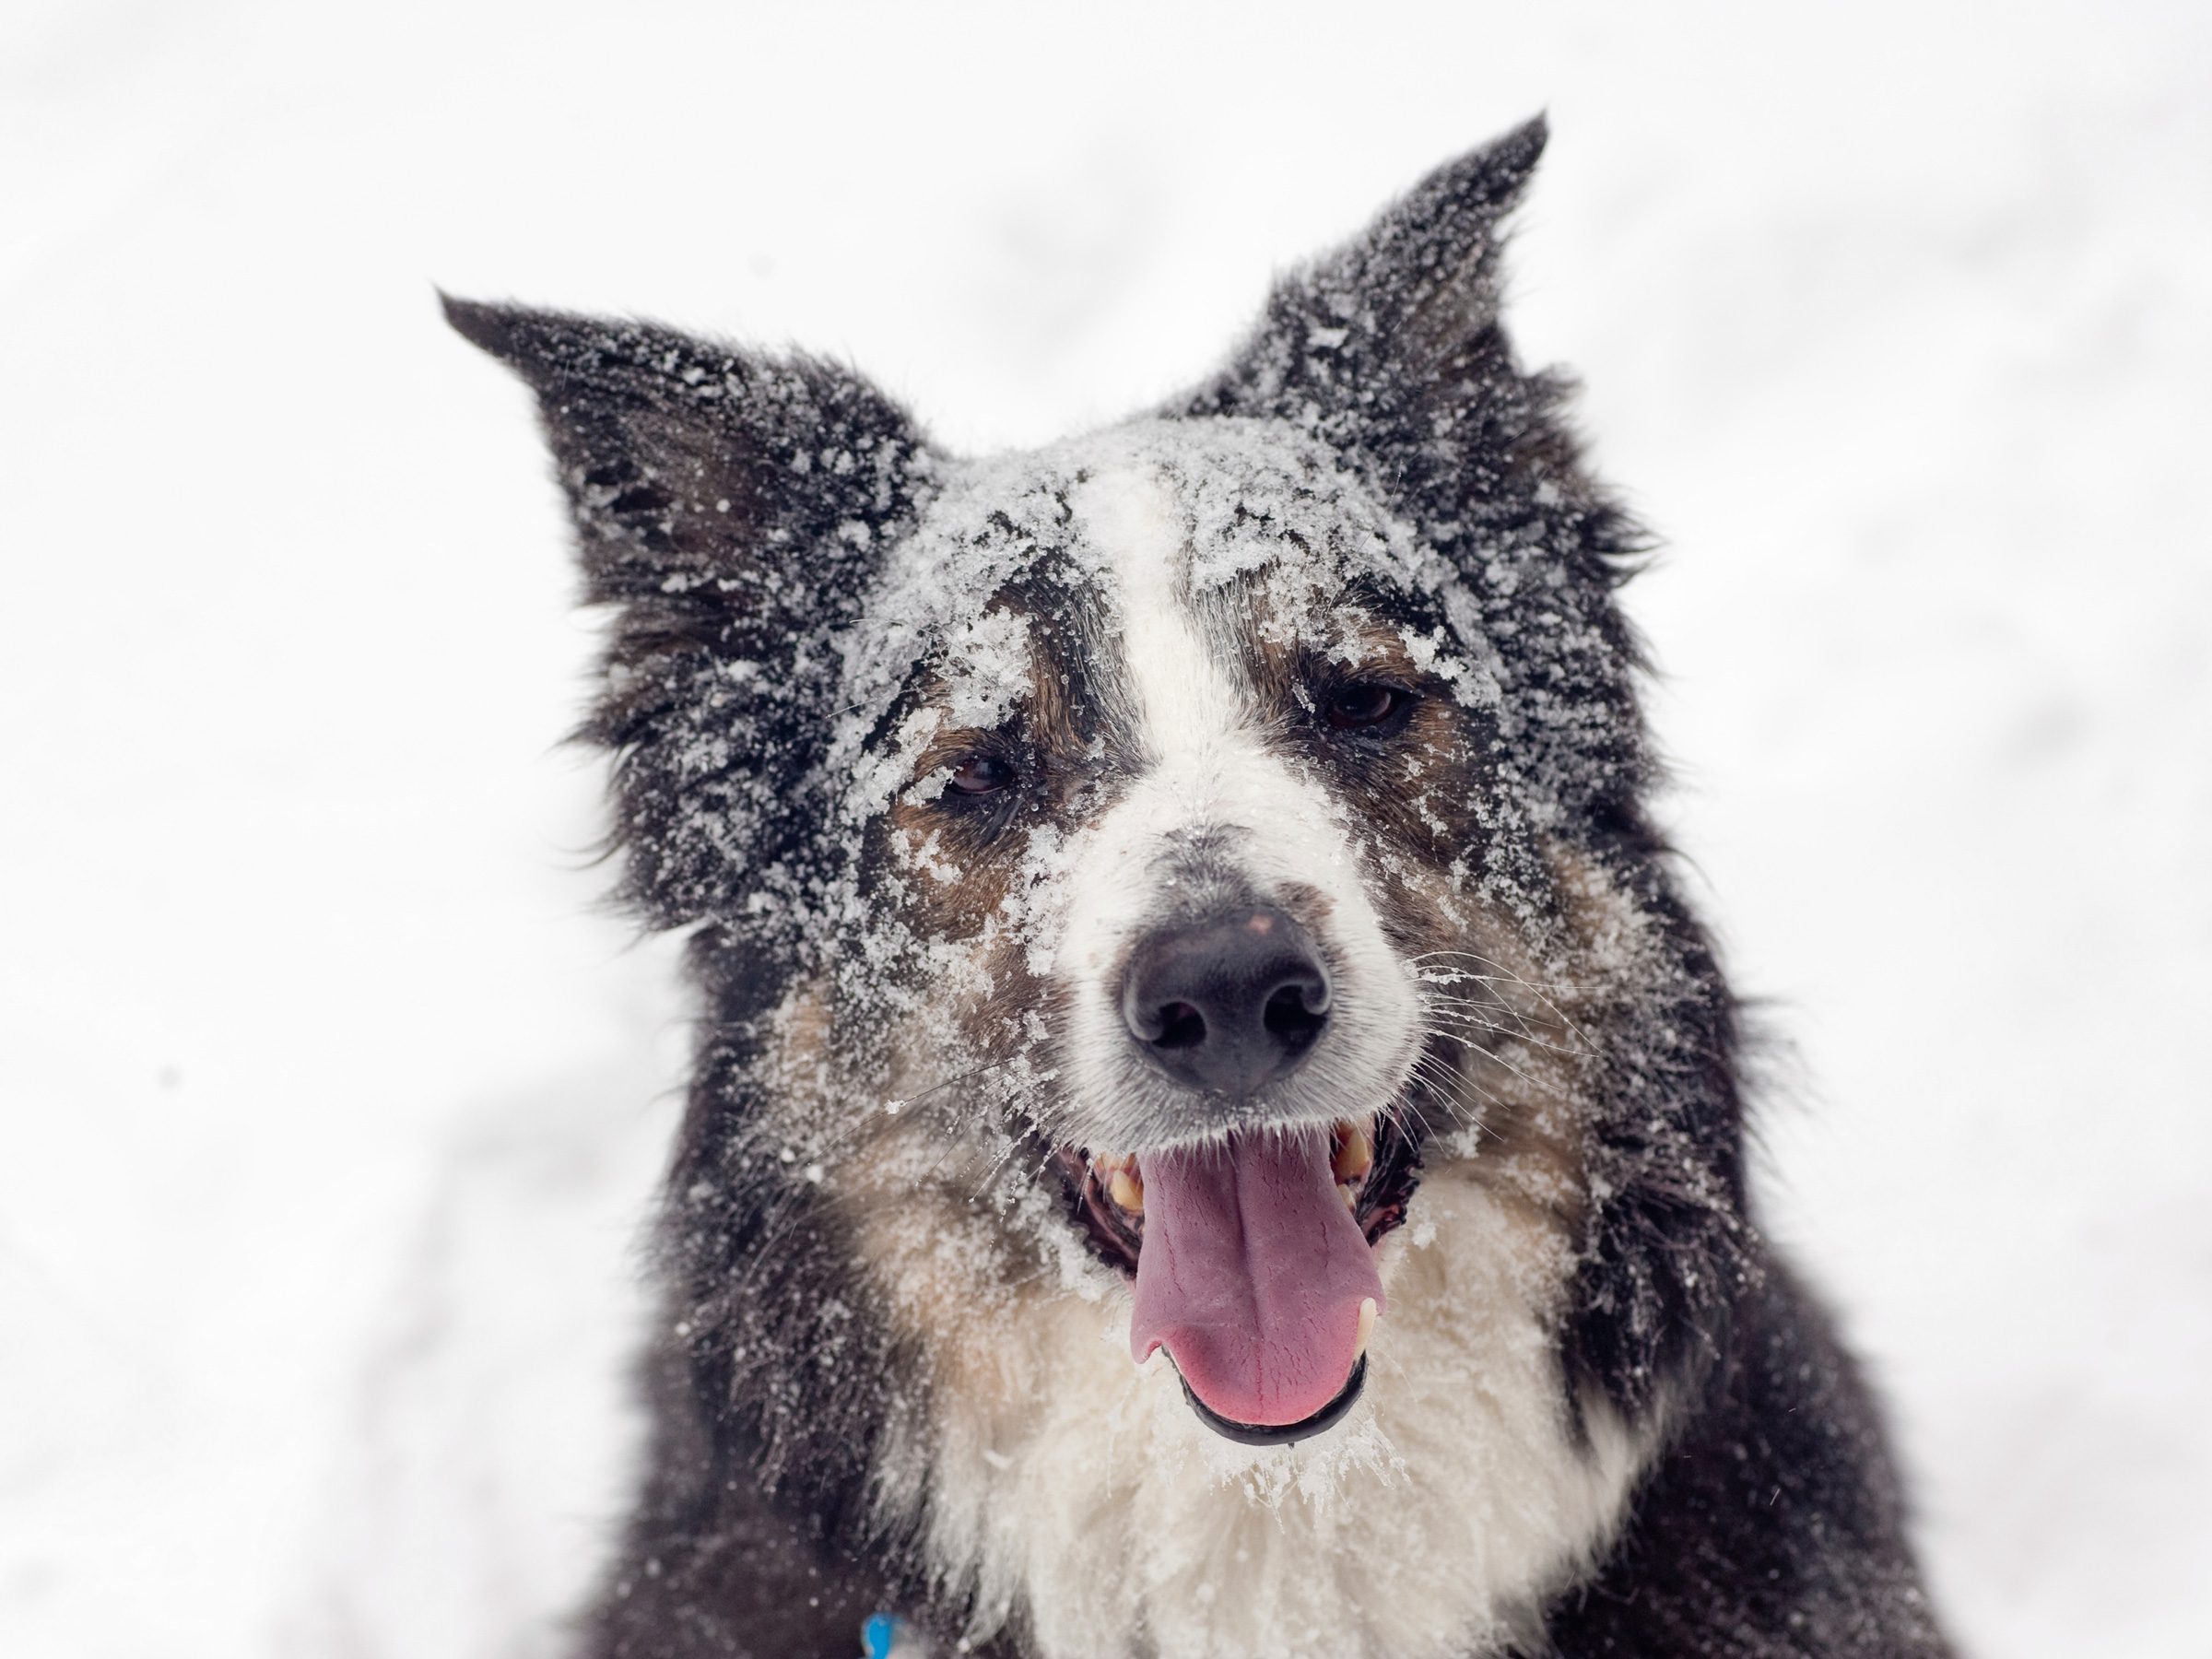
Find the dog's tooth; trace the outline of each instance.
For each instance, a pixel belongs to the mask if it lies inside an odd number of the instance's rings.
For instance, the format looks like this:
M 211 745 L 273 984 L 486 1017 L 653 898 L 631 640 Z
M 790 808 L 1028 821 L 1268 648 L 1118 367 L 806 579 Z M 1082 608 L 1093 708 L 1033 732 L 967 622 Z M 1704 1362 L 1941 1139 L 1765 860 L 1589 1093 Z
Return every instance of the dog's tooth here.
M 1332 1161 L 1334 1173 L 1339 1182 L 1356 1182 L 1366 1174 L 1373 1162 L 1373 1141 L 1367 1129 L 1362 1125 L 1343 1124 L 1338 1125 L 1339 1139 Z
M 1378 1305 L 1374 1298 L 1362 1299 L 1360 1306 L 1355 1352 L 1355 1359 L 1365 1354 L 1378 1315 Z
M 1358 1200 L 1357 1189 L 1351 1183 L 1339 1183 L 1336 1188 L 1348 1211 L 1356 1211 Z
M 1130 1155 L 1100 1152 L 1091 1154 L 1090 1160 L 1092 1166 L 1103 1173 L 1110 1176 L 1115 1172 L 1131 1169 L 1135 1161 Z
M 1122 1208 L 1135 1214 L 1142 1214 L 1144 1206 L 1144 1194 L 1141 1180 L 1129 1170 L 1118 1169 L 1112 1173 L 1109 1191 L 1113 1202 Z

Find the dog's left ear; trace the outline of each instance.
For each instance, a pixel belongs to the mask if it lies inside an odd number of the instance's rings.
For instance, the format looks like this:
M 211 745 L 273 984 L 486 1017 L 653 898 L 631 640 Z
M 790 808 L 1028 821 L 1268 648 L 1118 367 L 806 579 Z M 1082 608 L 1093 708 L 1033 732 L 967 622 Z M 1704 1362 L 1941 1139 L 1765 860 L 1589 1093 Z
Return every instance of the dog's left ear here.
M 766 887 L 795 881 L 808 840 L 827 818 L 822 769 L 843 631 L 856 618 L 868 583 L 927 484 L 931 453 L 907 415 L 859 375 L 814 359 L 747 352 L 646 324 L 444 299 L 446 317 L 460 333 L 514 369 L 533 390 L 575 525 L 588 602 L 615 607 L 604 686 L 583 735 L 617 752 L 618 837 L 626 855 L 623 894 L 657 926 L 774 908 Z
M 1460 525 L 1534 496 L 1584 495 L 1573 444 L 1556 415 L 1566 383 L 1520 370 L 1500 319 L 1503 225 L 1524 194 L 1547 139 L 1541 115 L 1489 144 L 1435 171 L 1352 241 L 1278 282 L 1255 329 L 1223 371 L 1171 413 L 1278 418 L 1306 428 L 1348 456 L 1374 464 L 1394 495 L 1434 525 Z

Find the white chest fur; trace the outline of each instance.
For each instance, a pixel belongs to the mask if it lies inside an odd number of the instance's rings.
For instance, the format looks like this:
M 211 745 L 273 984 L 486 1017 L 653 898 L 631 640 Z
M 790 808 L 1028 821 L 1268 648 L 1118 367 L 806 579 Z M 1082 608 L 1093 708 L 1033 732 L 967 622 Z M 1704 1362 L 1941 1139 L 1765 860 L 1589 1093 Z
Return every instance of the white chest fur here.
M 1609 1539 L 1649 1446 L 1594 1405 L 1581 1445 L 1570 1435 L 1549 1316 L 1568 1266 L 1555 1234 L 1513 1219 L 1461 1165 L 1434 1171 L 1415 1202 L 1415 1222 L 1382 1245 L 1390 1312 L 1375 1332 L 1365 1398 L 1337 1429 L 1293 1448 L 1240 1448 L 1218 1439 L 1195 1420 L 1162 1359 L 1138 1372 L 1127 1359 L 1125 1299 L 1040 1298 L 994 1351 L 994 1388 L 938 1391 L 924 1448 L 892 1454 L 923 1477 L 895 1483 L 921 1506 L 932 1562 L 948 1587 L 974 1589 L 977 1639 L 1016 1619 L 1050 1659 L 1403 1659 L 1478 1654 L 1499 1646 Z

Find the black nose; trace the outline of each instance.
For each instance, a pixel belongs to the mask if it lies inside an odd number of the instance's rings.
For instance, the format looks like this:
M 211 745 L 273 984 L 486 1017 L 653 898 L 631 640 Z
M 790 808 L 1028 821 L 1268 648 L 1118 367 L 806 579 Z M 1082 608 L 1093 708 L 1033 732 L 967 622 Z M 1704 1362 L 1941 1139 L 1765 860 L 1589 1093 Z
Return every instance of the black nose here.
M 1299 924 L 1280 910 L 1266 907 L 1235 911 L 1203 923 L 1159 930 L 1143 940 L 1133 954 L 1122 990 L 1125 1023 L 1140 1047 L 1169 1075 L 1190 1086 L 1241 1098 L 1296 1068 L 1327 1024 L 1332 989 L 1325 971 Z

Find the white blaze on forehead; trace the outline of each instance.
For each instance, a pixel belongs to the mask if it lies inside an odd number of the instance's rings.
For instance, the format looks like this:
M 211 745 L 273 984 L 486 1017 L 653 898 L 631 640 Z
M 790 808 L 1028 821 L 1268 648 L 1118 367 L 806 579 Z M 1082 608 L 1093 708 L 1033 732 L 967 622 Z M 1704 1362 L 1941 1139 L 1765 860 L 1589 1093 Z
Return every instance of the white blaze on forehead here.
M 1282 822 L 1284 800 L 1302 788 L 1282 759 L 1268 752 L 1224 654 L 1231 645 L 1208 636 L 1194 606 L 1187 512 L 1171 479 L 1140 462 L 1100 466 L 1070 492 L 1076 525 L 1099 570 L 1121 662 L 1107 672 L 1107 696 L 1120 702 L 1140 754 L 1141 776 L 1100 824 L 1072 895 L 1074 965 L 1093 970 L 1107 966 L 1164 895 L 1174 843 L 1210 831 L 1249 832 L 1265 821 Z M 1240 834 L 1240 861 L 1257 851 Z
M 1190 605 L 1188 531 L 1184 509 L 1168 482 L 1149 468 L 1124 465 L 1101 470 L 1077 485 L 1070 503 L 1110 581 L 1134 708 L 1149 757 L 1166 764 L 1213 749 L 1245 724 L 1241 700 L 1205 640 Z

